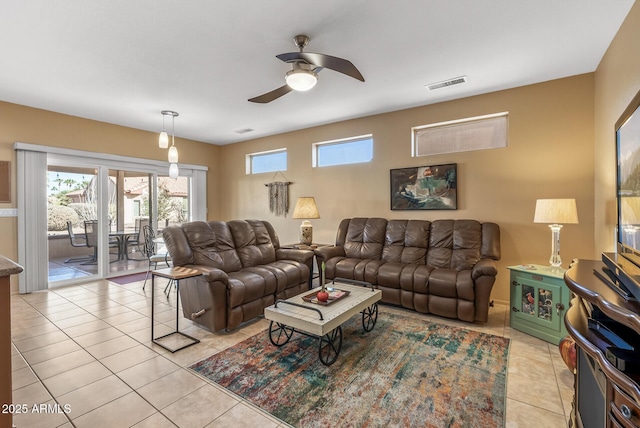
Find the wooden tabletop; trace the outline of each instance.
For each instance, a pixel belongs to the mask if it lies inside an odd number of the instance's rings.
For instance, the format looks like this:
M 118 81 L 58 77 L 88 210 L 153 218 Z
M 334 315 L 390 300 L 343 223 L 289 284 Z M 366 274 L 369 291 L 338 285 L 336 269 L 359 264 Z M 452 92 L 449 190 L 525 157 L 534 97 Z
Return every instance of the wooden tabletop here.
M 178 280 L 198 276 L 202 274 L 199 270 L 183 267 L 171 267 L 167 268 L 156 270 L 151 271 L 152 275 L 158 276 L 170 279 Z

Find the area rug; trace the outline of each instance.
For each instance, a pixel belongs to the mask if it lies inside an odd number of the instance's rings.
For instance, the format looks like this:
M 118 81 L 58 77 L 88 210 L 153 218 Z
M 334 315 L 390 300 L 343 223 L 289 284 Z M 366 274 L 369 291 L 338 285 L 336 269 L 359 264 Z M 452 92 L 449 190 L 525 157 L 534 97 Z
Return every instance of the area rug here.
M 142 273 L 138 273 L 121 276 L 109 278 L 108 280 L 117 284 L 122 285 L 128 284 L 133 282 L 144 281 L 146 274 L 146 272 L 140 272 Z
M 343 325 L 343 346 L 336 362 L 327 368 L 318 359 L 318 339 L 296 333 L 281 349 L 271 344 L 266 331 L 190 366 L 193 370 L 282 420 L 296 427 L 384 427 L 392 426 L 419 427 L 504 427 L 506 385 L 509 339 L 435 323 L 407 316 L 385 313 L 381 311 L 374 329 L 367 334 L 363 330 L 360 317 L 355 317 Z

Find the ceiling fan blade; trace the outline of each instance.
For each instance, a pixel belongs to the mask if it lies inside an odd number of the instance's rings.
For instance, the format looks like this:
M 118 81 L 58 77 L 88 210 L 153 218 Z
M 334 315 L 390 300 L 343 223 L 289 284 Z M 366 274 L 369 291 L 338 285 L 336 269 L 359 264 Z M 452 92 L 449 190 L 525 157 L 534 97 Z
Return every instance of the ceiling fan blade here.
M 293 90 L 287 85 L 278 88 L 274 90 L 259 96 L 252 98 L 248 100 L 249 102 L 260 103 L 268 103 L 275 100 L 288 93 Z
M 303 61 L 317 66 L 330 69 L 339 72 L 356 79 L 365 82 L 364 78 L 357 68 L 349 61 L 344 59 L 328 55 L 308 52 L 291 52 L 278 55 L 276 57 L 285 62 Z

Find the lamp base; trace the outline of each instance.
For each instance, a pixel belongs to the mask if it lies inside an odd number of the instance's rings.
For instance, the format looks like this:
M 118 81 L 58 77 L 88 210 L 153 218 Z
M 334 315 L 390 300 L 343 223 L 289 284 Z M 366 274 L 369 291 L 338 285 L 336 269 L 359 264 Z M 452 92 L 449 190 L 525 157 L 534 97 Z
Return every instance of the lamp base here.
M 551 267 L 557 268 L 561 266 L 562 262 L 560 255 L 560 231 L 563 225 L 557 224 L 551 224 L 549 226 L 552 232 L 552 252 L 549 260 Z
M 306 245 L 311 245 L 312 241 L 313 227 L 310 221 L 306 220 L 304 221 L 303 221 L 300 227 L 300 243 Z

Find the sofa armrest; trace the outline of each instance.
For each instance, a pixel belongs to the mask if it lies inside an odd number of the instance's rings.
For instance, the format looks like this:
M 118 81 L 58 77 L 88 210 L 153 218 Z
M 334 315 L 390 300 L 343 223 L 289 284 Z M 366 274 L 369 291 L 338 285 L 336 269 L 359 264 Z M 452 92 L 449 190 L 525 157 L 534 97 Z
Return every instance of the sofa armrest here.
M 185 267 L 195 269 L 201 272 L 204 278 L 208 282 L 221 282 L 226 286 L 228 283 L 228 277 L 227 273 L 222 270 L 218 268 L 213 267 L 204 265 L 189 265 Z
M 290 248 L 280 248 L 276 250 L 276 260 L 292 260 L 311 266 L 313 257 L 313 251 L 309 250 L 296 249 Z
M 325 247 L 320 247 L 314 250 L 315 255 L 317 260 L 318 266 L 320 266 L 322 262 L 325 262 L 331 258 L 339 256 L 344 257 L 346 256 L 345 252 L 344 247 L 340 246 L 323 246 Z
M 497 266 L 495 261 L 491 259 L 482 259 L 472 267 L 472 279 L 475 281 L 482 276 L 491 276 L 495 277 L 498 273 Z
M 475 292 L 475 313 L 474 320 L 481 323 L 486 323 L 488 319 L 489 306 L 492 306 L 491 299 L 491 293 L 498 271 L 495 261 L 491 259 L 481 259 L 473 268 L 471 273 L 474 284 Z

